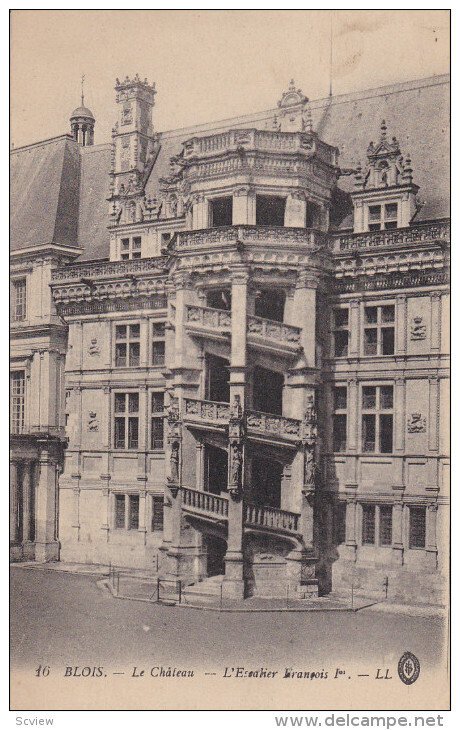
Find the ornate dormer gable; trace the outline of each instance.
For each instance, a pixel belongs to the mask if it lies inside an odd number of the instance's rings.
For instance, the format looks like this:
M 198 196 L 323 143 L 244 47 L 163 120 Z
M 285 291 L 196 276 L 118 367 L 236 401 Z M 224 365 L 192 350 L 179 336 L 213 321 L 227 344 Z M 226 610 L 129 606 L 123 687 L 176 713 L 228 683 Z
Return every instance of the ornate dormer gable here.
M 145 198 L 145 187 L 158 151 L 158 140 L 153 128 L 152 113 L 156 91 L 155 84 L 149 84 L 147 80 L 142 81 L 137 73 L 132 80 L 127 76 L 122 82 L 117 78 L 115 87 L 118 112 L 117 121 L 112 131 L 111 182 L 110 187 L 110 225 L 115 226 L 119 224 L 136 223 L 155 217 L 157 210 L 157 202 Z
M 307 105 L 309 100 L 302 92 L 301 90 L 296 88 L 294 80 L 291 80 L 289 87 L 283 94 L 277 105 L 279 110 L 278 114 L 274 117 L 273 127 L 276 131 L 287 132 L 294 132 L 311 131 L 311 116 L 308 117 Z
M 419 189 L 413 182 L 411 161 L 408 155 L 404 160 L 398 141 L 394 136 L 388 140 L 386 122 L 382 120 L 380 138 L 377 144 L 371 141 L 367 149 L 367 163 L 365 169 L 359 163 L 355 172 L 355 183 L 352 195 L 354 207 L 354 231 L 358 232 L 382 230 L 409 226 L 416 212 L 416 195 Z

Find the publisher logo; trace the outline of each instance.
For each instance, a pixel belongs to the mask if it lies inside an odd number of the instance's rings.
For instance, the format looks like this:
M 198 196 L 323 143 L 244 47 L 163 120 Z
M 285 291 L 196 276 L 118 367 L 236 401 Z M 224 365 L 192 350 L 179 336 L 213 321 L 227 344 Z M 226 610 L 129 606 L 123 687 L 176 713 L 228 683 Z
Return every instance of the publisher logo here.
M 400 659 L 398 663 L 398 673 L 401 681 L 407 685 L 413 684 L 418 678 L 420 674 L 420 663 L 417 657 L 410 652 L 405 652 Z

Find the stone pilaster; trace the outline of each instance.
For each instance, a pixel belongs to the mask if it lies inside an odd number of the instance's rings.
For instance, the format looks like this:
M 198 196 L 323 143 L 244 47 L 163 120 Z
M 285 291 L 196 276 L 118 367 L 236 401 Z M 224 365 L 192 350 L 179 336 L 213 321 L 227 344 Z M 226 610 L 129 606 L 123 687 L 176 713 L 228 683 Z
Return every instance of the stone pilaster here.
M 18 465 L 16 461 L 10 461 L 10 523 L 9 530 L 10 528 L 10 544 L 16 544 L 18 541 Z
M 39 481 L 37 488 L 37 503 L 36 507 L 37 521 L 36 550 L 36 561 L 41 562 L 47 562 L 59 559 L 59 545 L 56 535 L 56 508 L 58 463 L 54 444 L 45 443 L 42 447 L 39 461 L 40 465 Z

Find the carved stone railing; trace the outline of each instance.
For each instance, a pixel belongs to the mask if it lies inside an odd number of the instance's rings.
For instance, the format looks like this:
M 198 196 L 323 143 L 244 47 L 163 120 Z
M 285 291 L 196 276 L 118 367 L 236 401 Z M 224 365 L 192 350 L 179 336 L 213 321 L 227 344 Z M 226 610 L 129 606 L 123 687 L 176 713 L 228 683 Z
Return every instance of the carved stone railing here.
M 147 273 L 164 273 L 166 262 L 166 258 L 143 258 L 126 261 L 118 261 L 89 263 L 74 265 L 58 268 L 52 272 L 52 282 L 60 282 L 81 280 L 82 278 L 91 279 Z
M 215 309 L 201 306 L 187 305 L 186 308 L 186 321 L 188 325 L 195 326 L 206 329 L 211 329 L 218 330 L 221 332 L 231 332 L 231 312 L 224 310 Z
M 278 415 L 255 411 L 248 411 L 246 415 L 246 424 L 249 433 L 256 432 L 271 437 L 273 436 L 296 441 L 301 437 L 301 421 L 296 419 L 289 418 Z
M 352 234 L 347 234 L 334 236 L 332 249 L 337 252 L 376 248 L 390 246 L 399 246 L 407 244 L 422 244 L 436 242 L 450 241 L 450 223 L 446 221 L 442 222 L 419 224 L 405 228 Z
M 183 510 L 200 514 L 212 515 L 214 517 L 227 519 L 228 515 L 228 497 L 218 496 L 214 494 L 185 487 L 181 487 L 182 501 Z
M 227 226 L 176 233 L 174 240 L 176 250 L 191 249 L 207 246 L 220 245 L 218 246 L 240 243 L 260 245 L 274 244 L 279 245 L 293 245 L 311 249 L 327 244 L 327 234 L 316 230 L 296 227 L 259 226 L 243 225 Z
M 260 507 L 250 504 L 244 504 L 244 525 L 258 527 L 280 532 L 284 532 L 294 534 L 299 534 L 300 518 L 300 514 L 294 513 L 276 508 L 264 506 Z
M 289 325 L 280 322 L 250 315 L 247 319 L 247 332 L 248 336 L 255 336 L 275 341 L 280 344 L 298 346 L 300 345 L 301 328 Z
M 188 420 L 217 423 L 222 425 L 228 422 L 230 415 L 230 403 L 212 401 L 186 398 L 184 402 L 185 409 L 184 418 Z
M 254 128 L 247 129 L 231 129 L 220 133 L 189 139 L 184 144 L 184 159 L 188 160 L 211 157 L 226 152 L 236 152 L 242 148 L 247 151 L 256 150 L 267 152 L 292 153 L 301 153 L 308 156 L 314 154 L 329 165 L 336 165 L 336 150 L 320 140 L 316 136 L 306 132 L 282 132 L 266 130 L 258 130 Z

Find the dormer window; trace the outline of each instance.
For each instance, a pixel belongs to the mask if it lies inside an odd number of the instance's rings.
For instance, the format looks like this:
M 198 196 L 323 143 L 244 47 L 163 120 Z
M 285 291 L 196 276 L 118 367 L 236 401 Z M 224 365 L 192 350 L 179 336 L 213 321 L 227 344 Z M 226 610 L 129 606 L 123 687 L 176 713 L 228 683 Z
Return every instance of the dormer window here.
M 121 243 L 120 250 L 121 248 L 120 259 L 125 260 L 137 259 L 141 258 L 141 246 L 142 240 L 141 236 L 135 236 L 131 237 L 121 238 Z
M 398 224 L 398 203 L 389 203 L 382 205 L 369 205 L 368 210 L 368 230 L 373 231 L 388 230 L 397 228 Z

